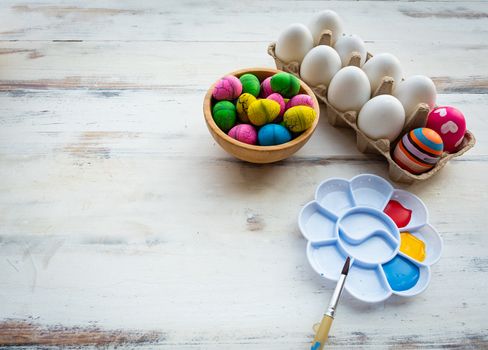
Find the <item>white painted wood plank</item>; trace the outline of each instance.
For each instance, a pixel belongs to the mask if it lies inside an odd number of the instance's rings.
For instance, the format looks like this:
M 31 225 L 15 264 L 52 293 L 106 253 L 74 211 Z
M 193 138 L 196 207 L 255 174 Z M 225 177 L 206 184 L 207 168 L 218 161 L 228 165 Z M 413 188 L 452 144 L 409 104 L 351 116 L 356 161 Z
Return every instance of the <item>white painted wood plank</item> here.
M 368 40 L 376 40 L 381 32 L 382 40 L 406 42 L 416 42 L 425 37 L 449 39 L 449 42 L 480 43 L 487 20 L 488 6 L 486 2 L 440 2 L 342 1 L 319 2 L 315 1 L 294 2 L 268 1 L 265 6 L 259 1 L 233 2 L 224 1 L 200 2 L 183 1 L 171 2 L 153 0 L 141 2 L 112 0 L 89 3 L 78 0 L 53 2 L 33 1 L 26 3 L 15 1 L 3 1 L 0 18 L 2 39 L 10 40 L 127 40 L 242 41 L 267 41 L 275 38 L 282 28 L 291 22 L 308 22 L 313 13 L 327 8 L 333 9 L 343 16 L 347 33 L 358 33 Z
M 37 157 L 48 157 L 65 154 L 82 159 L 101 158 L 127 158 L 142 157 L 148 159 L 155 157 L 197 159 L 204 156 L 209 162 L 216 158 L 230 158 L 212 139 L 205 125 L 202 110 L 204 90 L 169 90 L 160 91 L 134 90 L 50 90 L 46 91 L 26 90 L 0 93 L 0 155 L 15 159 L 20 156 Z M 314 157 L 356 159 L 372 158 L 357 152 L 354 133 L 349 129 L 334 128 L 327 123 L 326 117 L 322 115 L 316 132 L 304 148 L 297 153 L 297 158 Z M 439 96 L 439 103 L 457 106 L 467 115 L 469 128 L 478 138 L 478 144 L 460 159 L 488 156 L 488 135 L 484 116 L 488 99 L 487 95 L 448 94 Z
M 274 68 L 274 62 L 267 52 L 267 45 L 271 40 L 262 42 L 217 42 L 212 44 L 199 42 L 182 43 L 178 42 L 26 42 L 0 42 L 0 73 L 0 89 L 47 88 L 112 89 L 163 89 L 177 86 L 186 88 L 197 87 L 204 90 L 215 80 L 226 73 L 245 67 L 265 66 Z M 446 37 L 439 38 L 429 34 L 414 42 L 406 42 L 399 36 L 396 43 L 377 41 L 367 43 L 369 51 L 376 53 L 388 51 L 398 56 L 404 66 L 406 75 L 421 74 L 431 76 L 437 83 L 440 92 L 458 92 L 473 93 L 488 92 L 488 62 L 479 58 L 488 56 L 488 46 L 480 43 L 468 47 L 463 43 L 453 43 Z

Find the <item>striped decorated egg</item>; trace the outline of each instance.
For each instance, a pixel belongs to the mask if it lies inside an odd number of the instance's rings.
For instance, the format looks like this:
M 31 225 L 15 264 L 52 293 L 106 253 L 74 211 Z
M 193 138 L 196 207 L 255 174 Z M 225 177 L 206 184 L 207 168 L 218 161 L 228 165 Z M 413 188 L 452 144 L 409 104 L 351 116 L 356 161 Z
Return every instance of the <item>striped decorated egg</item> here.
M 443 143 L 439 134 L 433 130 L 428 128 L 418 128 L 406 133 L 397 144 L 394 151 L 393 156 L 394 161 L 402 168 L 414 174 L 421 174 L 433 168 L 439 160 L 443 150 Z

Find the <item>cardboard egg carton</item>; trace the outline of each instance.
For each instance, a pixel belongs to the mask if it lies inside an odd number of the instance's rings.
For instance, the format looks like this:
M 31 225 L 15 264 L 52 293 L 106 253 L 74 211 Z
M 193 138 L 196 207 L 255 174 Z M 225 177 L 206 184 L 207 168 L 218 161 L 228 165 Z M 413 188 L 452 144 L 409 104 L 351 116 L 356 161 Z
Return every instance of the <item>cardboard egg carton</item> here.
M 356 136 L 356 141 L 358 150 L 363 153 L 367 153 L 380 154 L 385 157 L 389 165 L 389 177 L 394 181 L 411 184 L 425 180 L 433 176 L 441 169 L 445 166 L 450 159 L 460 156 L 473 147 L 476 141 L 474 136 L 468 129 L 458 151 L 454 153 L 443 153 L 438 163 L 430 171 L 420 174 L 413 174 L 401 168 L 392 158 L 392 153 L 397 143 L 406 132 L 416 128 L 425 126 L 429 112 L 429 106 L 424 103 L 420 103 L 413 114 L 407 117 L 404 127 L 398 138 L 391 142 L 387 139 L 374 140 L 365 135 L 357 126 L 357 117 L 358 113 L 354 111 L 340 112 L 330 105 L 327 99 L 327 87 L 322 85 L 315 87 L 311 87 L 317 98 L 325 104 L 327 118 L 330 124 L 337 127 L 348 127 L 354 129 Z M 277 58 L 275 52 L 275 43 L 271 43 L 268 48 L 269 55 L 273 57 L 275 61 L 277 69 L 291 73 L 300 78 L 300 64 L 297 62 L 286 63 Z M 373 93 L 372 97 L 384 94 L 392 94 L 394 82 L 393 78 L 385 76 L 377 90 Z M 330 46 L 331 40 L 331 31 L 325 31 L 318 45 L 322 44 Z M 352 56 L 348 65 L 360 66 L 360 54 L 355 52 Z M 367 61 L 373 56 L 368 52 Z

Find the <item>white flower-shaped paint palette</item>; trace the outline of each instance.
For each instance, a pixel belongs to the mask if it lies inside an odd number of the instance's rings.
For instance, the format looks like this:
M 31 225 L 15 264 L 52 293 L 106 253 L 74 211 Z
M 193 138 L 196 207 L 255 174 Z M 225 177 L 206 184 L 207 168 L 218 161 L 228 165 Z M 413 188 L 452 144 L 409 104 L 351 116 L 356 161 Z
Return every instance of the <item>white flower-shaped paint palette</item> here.
M 304 237 L 308 240 L 307 249 L 307 257 L 313 269 L 322 276 L 333 281 L 338 279 L 342 267 L 347 256 L 351 257 L 351 266 L 345 287 L 351 295 L 366 302 L 380 302 L 394 294 L 402 296 L 414 296 L 425 290 L 430 280 L 430 266 L 439 259 L 442 249 L 442 241 L 438 233 L 428 222 L 428 211 L 420 199 L 407 191 L 395 189 L 384 179 L 374 175 L 365 174 L 357 176 L 350 180 L 335 178 L 327 180 L 319 185 L 315 194 L 315 199 L 304 206 L 299 215 L 299 227 Z

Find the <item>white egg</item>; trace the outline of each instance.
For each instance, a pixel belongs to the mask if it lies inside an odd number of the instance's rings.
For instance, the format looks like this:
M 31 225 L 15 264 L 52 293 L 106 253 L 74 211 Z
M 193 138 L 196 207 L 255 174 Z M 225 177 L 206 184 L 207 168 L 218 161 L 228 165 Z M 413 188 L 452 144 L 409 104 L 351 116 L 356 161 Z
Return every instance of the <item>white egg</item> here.
M 275 55 L 281 60 L 288 63 L 294 61 L 301 62 L 308 51 L 313 48 L 313 40 L 312 35 L 309 30 L 304 24 L 296 23 L 287 27 L 280 35 L 276 43 L 275 50 Z
M 341 68 L 341 61 L 339 56 L 333 48 L 325 45 L 319 45 L 310 50 L 304 58 L 300 68 L 300 76 L 306 83 L 312 86 L 316 86 L 322 84 L 327 86 L 332 78 Z
M 341 18 L 337 14 L 337 13 L 331 10 L 325 10 L 318 13 L 314 16 L 309 24 L 309 27 L 313 37 L 314 41 L 314 45 L 318 45 L 321 37 L 325 30 L 330 30 L 332 33 L 332 40 L 331 44 L 332 46 L 343 33 L 343 27 Z
M 393 141 L 398 137 L 402 130 L 405 122 L 405 111 L 400 101 L 396 98 L 390 95 L 380 95 L 371 99 L 364 104 L 359 113 L 357 121 L 358 128 L 365 134 L 372 139 L 376 140 L 381 139 L 388 139 L 389 141 Z
M 346 36 L 342 36 L 335 42 L 334 48 L 340 56 L 342 63 L 343 68 L 348 65 L 354 53 L 359 53 L 361 58 L 360 61 L 360 67 L 366 62 L 367 52 L 365 45 L 363 41 L 359 36 L 355 35 L 348 35 Z
M 426 76 L 420 75 L 414 75 L 399 83 L 394 92 L 394 96 L 398 98 L 404 107 L 407 119 L 415 112 L 419 103 L 424 103 L 428 104 L 431 110 L 435 106 L 436 96 L 436 89 L 432 80 Z
M 365 73 L 360 68 L 353 66 L 349 66 L 343 68 L 337 72 L 330 82 L 327 95 L 328 101 L 331 105 L 341 112 L 352 111 L 359 111 L 363 105 L 365 103 L 369 100 L 371 93 L 370 83 Z
M 368 77 L 371 84 L 371 89 L 373 93 L 378 89 L 382 82 L 382 78 L 386 76 L 394 79 L 394 83 L 393 87 L 395 88 L 400 81 L 402 80 L 403 76 L 403 71 L 401 67 L 400 61 L 393 55 L 388 53 L 381 53 L 374 56 L 367 61 L 362 68 Z

